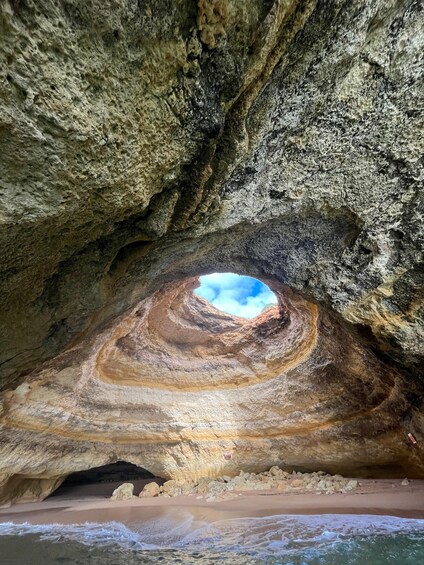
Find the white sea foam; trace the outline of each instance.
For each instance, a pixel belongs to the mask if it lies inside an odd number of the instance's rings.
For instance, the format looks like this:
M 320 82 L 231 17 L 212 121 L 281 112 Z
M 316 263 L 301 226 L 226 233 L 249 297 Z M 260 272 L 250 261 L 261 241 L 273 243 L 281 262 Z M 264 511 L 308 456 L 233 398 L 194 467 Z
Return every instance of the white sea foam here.
M 338 543 L 354 542 L 358 539 L 384 536 L 405 535 L 418 536 L 424 540 L 424 520 L 398 518 L 389 516 L 355 515 L 279 515 L 260 518 L 241 518 L 222 520 L 213 523 L 197 522 L 189 512 L 184 511 L 179 514 L 180 520 L 164 518 L 129 527 L 117 522 L 65 525 L 57 524 L 41 525 L 6 523 L 0 524 L 0 535 L 17 535 L 36 534 L 40 539 L 56 542 L 71 540 L 90 546 L 109 547 L 137 552 L 164 549 L 178 549 L 198 551 L 213 548 L 218 551 L 237 552 L 245 551 L 257 555 L 289 555 L 309 549 L 335 547 Z
M 424 520 L 405 519 L 388 516 L 358 515 L 332 515 L 279 515 L 260 518 L 242 518 L 219 521 L 195 530 L 188 534 L 178 543 L 176 547 L 208 547 L 213 543 L 214 547 L 230 547 L 247 550 L 263 555 L 279 553 L 286 553 L 308 547 L 315 547 L 332 546 L 336 543 L 374 536 L 384 536 L 400 534 L 418 534 L 424 537 Z
M 37 535 L 42 540 L 59 542 L 65 540 L 75 541 L 85 545 L 94 546 L 116 546 L 123 549 L 140 550 L 146 550 L 157 549 L 153 545 L 145 543 L 142 541 L 139 533 L 118 522 L 73 524 L 69 525 L 57 524 L 36 525 L 28 523 L 18 524 L 11 522 L 0 523 L 0 535 L 7 536 L 21 536 L 31 534 Z

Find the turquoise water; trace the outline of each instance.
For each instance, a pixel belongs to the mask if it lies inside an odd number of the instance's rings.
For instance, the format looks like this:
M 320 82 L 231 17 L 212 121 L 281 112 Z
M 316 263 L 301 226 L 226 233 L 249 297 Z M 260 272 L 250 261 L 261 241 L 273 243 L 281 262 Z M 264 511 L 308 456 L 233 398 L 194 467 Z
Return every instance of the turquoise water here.
M 279 515 L 262 518 L 245 518 L 221 520 L 211 524 L 195 522 L 183 511 L 179 522 L 160 519 L 147 524 L 126 526 L 122 523 L 112 522 L 102 524 L 50 525 L 38 526 L 7 523 L 0 524 L 0 561 L 6 565 L 66 564 L 79 565 L 122 565 L 155 564 L 208 565 L 214 563 L 225 565 L 249 565 L 253 564 L 288 565 L 376 565 L 384 564 L 409 565 L 424 565 L 424 521 L 381 516 L 332 515 L 302 516 Z

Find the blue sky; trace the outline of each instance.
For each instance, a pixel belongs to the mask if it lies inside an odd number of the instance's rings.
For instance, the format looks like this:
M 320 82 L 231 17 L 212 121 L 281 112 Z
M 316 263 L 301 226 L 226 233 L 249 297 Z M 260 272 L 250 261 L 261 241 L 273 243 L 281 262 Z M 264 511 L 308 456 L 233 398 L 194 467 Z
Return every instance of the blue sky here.
M 258 315 L 266 306 L 277 303 L 276 295 L 264 284 L 256 279 L 231 273 L 214 273 L 200 277 L 200 285 L 194 292 L 198 295 L 206 299 L 218 309 L 237 316 L 248 318 L 252 318 Z

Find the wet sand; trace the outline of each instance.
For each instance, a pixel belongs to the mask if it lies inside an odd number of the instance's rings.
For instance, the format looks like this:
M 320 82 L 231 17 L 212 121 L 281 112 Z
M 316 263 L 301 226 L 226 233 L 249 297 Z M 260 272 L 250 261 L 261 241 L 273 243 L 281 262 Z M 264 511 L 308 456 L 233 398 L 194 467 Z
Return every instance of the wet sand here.
M 69 489 L 42 502 L 22 504 L 0 509 L 0 522 L 43 524 L 54 523 L 73 524 L 77 523 L 118 521 L 126 524 L 139 523 L 165 517 L 174 520 L 189 513 L 194 519 L 211 522 L 224 519 L 244 517 L 260 517 L 281 514 L 354 514 L 389 515 L 408 518 L 424 518 L 424 480 L 412 480 L 408 486 L 401 486 L 401 480 L 360 480 L 360 485 L 355 491 L 344 494 L 319 494 L 302 491 L 286 493 L 280 493 L 276 491 L 242 491 L 228 493 L 213 501 L 208 501 L 199 495 L 188 495 L 175 497 L 143 498 L 136 497 L 125 501 L 110 501 L 109 496 L 117 484 L 113 483 L 75 487 Z M 136 495 L 147 481 L 134 481 Z

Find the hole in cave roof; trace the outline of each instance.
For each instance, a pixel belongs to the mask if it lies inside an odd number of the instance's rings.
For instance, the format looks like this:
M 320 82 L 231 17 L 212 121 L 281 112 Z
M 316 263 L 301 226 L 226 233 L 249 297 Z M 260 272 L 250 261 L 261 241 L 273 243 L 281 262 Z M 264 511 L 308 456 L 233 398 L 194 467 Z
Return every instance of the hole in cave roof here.
M 214 273 L 198 277 L 200 284 L 194 291 L 195 294 L 202 297 L 207 300 L 217 309 L 232 315 L 250 319 L 256 317 L 265 309 L 278 303 L 277 297 L 266 284 L 252 277 L 230 273 Z

